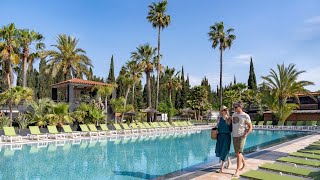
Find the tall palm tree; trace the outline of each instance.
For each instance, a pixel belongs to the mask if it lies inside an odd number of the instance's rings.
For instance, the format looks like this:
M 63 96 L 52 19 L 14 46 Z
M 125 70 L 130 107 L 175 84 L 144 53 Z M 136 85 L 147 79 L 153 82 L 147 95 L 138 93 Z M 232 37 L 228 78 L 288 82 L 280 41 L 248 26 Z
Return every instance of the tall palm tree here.
M 33 62 L 36 57 L 39 57 L 39 53 L 38 51 L 32 52 L 30 55 L 31 47 L 30 47 L 33 43 L 37 43 L 35 44 L 34 45 L 36 50 L 40 50 L 44 49 L 45 45 L 40 41 L 44 40 L 44 38 L 40 33 L 26 29 L 24 29 L 18 31 L 19 37 L 19 43 L 22 48 L 23 64 L 23 81 L 22 86 L 25 87 L 26 87 L 27 83 L 27 62 L 29 64 L 28 69 L 31 69 Z
M 132 60 L 127 62 L 125 68 L 128 74 L 128 75 L 132 80 L 132 105 L 134 105 L 135 91 L 135 87 L 137 82 L 142 78 L 142 74 L 143 70 L 142 63 L 137 61 L 138 60 Z
M 154 2 L 150 5 L 149 6 L 149 10 L 148 14 L 147 19 L 152 25 L 154 28 L 158 28 L 158 49 L 157 47 L 158 52 L 157 59 L 158 59 L 157 68 L 157 81 L 156 98 L 155 109 L 159 108 L 158 107 L 159 94 L 159 90 L 160 70 L 160 36 L 161 30 L 162 30 L 167 27 L 168 27 L 171 21 L 170 15 L 167 15 L 166 12 L 167 8 L 167 4 L 168 4 L 166 0 L 155 3 Z
M 89 67 L 92 67 L 91 60 L 86 56 L 86 52 L 82 49 L 81 48 L 77 48 L 78 42 L 79 40 L 70 36 L 68 36 L 64 34 L 60 35 L 58 35 L 57 42 L 57 44 L 52 46 L 57 48 L 58 50 L 59 51 L 51 50 L 46 52 L 48 53 L 46 53 L 49 57 L 48 65 L 49 69 L 49 71 L 51 71 L 53 76 L 57 76 L 57 73 L 62 72 L 64 75 L 64 79 L 67 80 L 67 76 L 70 75 L 73 77 L 77 77 L 78 78 L 84 76 L 82 75 L 89 76 Z
M 14 23 L 12 23 L 8 25 L 3 27 L 0 31 L 0 51 L 1 49 L 0 55 L 0 59 L 2 59 L 2 65 L 3 81 L 7 84 L 7 88 L 11 88 L 12 85 L 14 80 L 13 69 L 13 65 L 17 65 L 20 63 L 20 59 L 17 50 L 19 48 L 17 40 L 17 30 L 15 27 Z
M 299 75 L 300 75 L 306 71 L 299 71 L 296 69 L 294 64 L 289 64 L 288 68 L 284 64 L 280 65 L 278 63 L 277 67 L 277 71 L 273 69 L 270 69 L 270 74 L 266 76 L 262 76 L 262 79 L 266 80 L 265 84 L 271 91 L 275 96 L 278 99 L 280 107 L 284 105 L 286 102 L 288 98 L 292 97 L 296 99 L 299 103 L 299 97 L 298 99 L 297 93 L 303 93 L 308 95 L 309 91 L 305 89 L 305 86 L 314 85 L 314 83 L 309 81 L 298 81 L 298 79 Z
M 210 31 L 208 34 L 209 36 L 209 40 L 212 41 L 212 48 L 214 48 L 214 49 L 219 46 L 220 56 L 220 107 L 222 107 L 222 61 L 223 51 L 227 49 L 228 48 L 230 49 L 231 46 L 236 37 L 234 34 L 232 34 L 234 30 L 233 28 L 227 29 L 228 30 L 224 31 L 224 26 L 223 22 L 218 22 L 211 26 L 210 27 Z
M 0 94 L 0 104 L 4 104 L 8 105 L 10 113 L 10 118 L 12 123 L 12 110 L 14 105 L 16 105 L 16 106 L 23 100 L 32 100 L 33 96 L 33 92 L 32 89 L 28 88 L 24 88 L 19 86 L 18 86 L 8 89 Z
M 151 47 L 149 44 L 143 44 L 145 45 L 140 45 L 140 46 L 136 48 L 136 51 L 131 53 L 131 55 L 132 59 L 136 60 L 141 63 L 141 67 L 143 68 L 146 75 L 147 85 L 148 102 L 147 103 L 148 107 L 152 107 L 151 98 L 151 84 L 150 80 L 151 76 L 150 75 L 153 70 L 153 65 L 152 60 L 154 57 L 155 56 L 156 48 Z M 148 114 L 148 119 L 150 119 L 150 114 Z
M 168 89 L 169 95 L 169 100 L 171 104 L 172 96 L 172 92 L 173 90 L 177 90 L 182 88 L 181 80 L 179 75 L 181 71 L 175 72 L 175 68 L 169 68 L 168 65 L 165 69 L 164 74 L 165 82 L 164 86 Z

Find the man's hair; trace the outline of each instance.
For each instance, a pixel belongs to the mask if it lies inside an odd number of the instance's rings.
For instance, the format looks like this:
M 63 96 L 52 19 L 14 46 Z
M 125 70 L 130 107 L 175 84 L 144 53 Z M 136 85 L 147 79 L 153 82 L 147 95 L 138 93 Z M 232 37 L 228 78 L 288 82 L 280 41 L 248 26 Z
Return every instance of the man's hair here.
M 240 101 L 236 102 L 232 105 L 234 106 L 238 106 L 242 108 L 243 108 L 243 103 Z

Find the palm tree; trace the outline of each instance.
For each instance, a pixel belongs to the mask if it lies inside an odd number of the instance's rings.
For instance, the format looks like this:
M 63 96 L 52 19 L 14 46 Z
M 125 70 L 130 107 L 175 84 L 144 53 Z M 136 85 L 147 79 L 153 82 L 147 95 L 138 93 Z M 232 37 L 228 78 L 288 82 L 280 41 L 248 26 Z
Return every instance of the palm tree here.
M 172 96 L 172 92 L 173 90 L 177 90 L 182 88 L 180 76 L 179 77 L 180 72 L 181 71 L 179 71 L 175 73 L 175 68 L 170 68 L 167 66 L 164 73 L 165 82 L 164 86 L 168 89 L 169 95 L 169 100 L 171 104 Z
M 64 34 L 62 35 L 58 35 L 57 44 L 52 46 L 56 47 L 59 51 L 51 50 L 46 52 L 48 53 L 46 53 L 49 57 L 48 65 L 49 69 L 49 71 L 51 71 L 53 76 L 57 76 L 57 73 L 62 72 L 64 75 L 64 79 L 67 80 L 67 76 L 70 75 L 73 77 L 80 78 L 84 75 L 88 77 L 90 73 L 88 67 L 92 67 L 91 60 L 86 56 L 86 52 L 82 49 L 81 48 L 77 48 L 77 45 L 79 40 L 70 36 Z
M 44 99 L 39 99 L 36 101 L 31 101 L 27 104 L 30 108 L 29 107 L 27 113 L 37 124 L 37 126 L 42 127 L 48 124 L 47 119 L 48 118 L 47 115 L 53 113 L 53 109 L 54 103 L 50 98 L 42 98 Z
M 161 1 L 157 3 L 152 3 L 152 5 L 149 5 L 149 10 L 148 14 L 147 19 L 152 25 L 154 28 L 158 28 L 158 49 L 157 47 L 158 52 L 157 59 L 158 59 L 157 68 L 157 81 L 156 98 L 155 109 L 159 108 L 158 107 L 159 94 L 159 90 L 160 70 L 160 33 L 164 28 L 168 27 L 171 21 L 170 15 L 168 15 L 166 14 L 167 6 L 167 1 L 165 0 L 166 1 Z
M 142 77 L 143 68 L 142 67 L 142 63 L 137 61 L 138 60 L 132 60 L 127 62 L 125 68 L 128 74 L 129 78 L 133 79 L 132 80 L 132 105 L 134 105 L 134 100 L 135 88 L 136 84 Z
M 141 63 L 141 67 L 143 68 L 146 75 L 147 83 L 147 87 L 148 101 L 147 103 L 148 107 L 152 107 L 151 98 L 151 88 L 150 75 L 153 70 L 153 66 L 152 59 L 153 59 L 155 54 L 156 48 L 151 47 L 149 44 L 144 44 L 146 45 L 141 45 L 138 47 L 137 47 L 136 51 L 131 53 L 132 55 L 132 59 L 136 60 Z M 148 119 L 150 119 L 150 114 L 148 114 Z
M 44 43 L 41 42 L 44 38 L 41 34 L 27 29 L 24 29 L 19 31 L 19 43 L 22 48 L 23 64 L 23 81 L 22 86 L 25 87 L 26 87 L 27 83 L 27 62 L 29 64 L 28 69 L 31 69 L 33 62 L 36 57 L 39 57 L 39 52 L 34 52 L 30 54 L 30 50 L 31 50 L 30 46 L 35 42 L 36 44 L 34 45 L 36 50 L 41 50 L 45 47 Z
M 112 84 L 108 86 L 95 86 L 94 89 L 97 90 L 97 94 L 102 97 L 104 97 L 105 105 L 105 113 L 107 116 L 108 112 L 108 97 L 110 97 L 111 96 L 113 91 L 116 86 L 115 84 Z
M 307 71 L 299 71 L 296 69 L 294 64 L 289 64 L 288 68 L 287 66 L 286 68 L 284 64 L 280 65 L 278 63 L 277 68 L 278 72 L 277 73 L 275 69 L 270 69 L 270 74 L 266 76 L 262 76 L 262 79 L 266 80 L 265 84 L 272 92 L 277 98 L 279 102 L 280 107 L 281 106 L 286 103 L 287 99 L 291 97 L 295 98 L 299 103 L 299 99 L 297 95 L 299 93 L 307 94 L 310 92 L 304 88 L 306 87 L 304 86 L 314 85 L 314 83 L 309 81 L 298 81 L 298 76 Z
M 10 114 L 10 119 L 12 123 L 12 109 L 15 104 L 16 106 L 23 100 L 32 100 L 33 96 L 33 92 L 32 89 L 28 88 L 24 88 L 19 86 L 17 86 L 9 89 L 0 94 L 0 104 L 7 104 L 9 108 Z
M 12 85 L 14 80 L 13 69 L 12 65 L 17 65 L 20 63 L 20 59 L 18 54 L 16 53 L 18 48 L 19 48 L 17 40 L 17 30 L 15 27 L 14 23 L 12 23 L 7 26 L 5 26 L 1 29 L 0 30 L 0 42 L 0 48 L 1 52 L 0 55 L 0 59 L 2 59 L 2 69 L 3 79 L 7 86 L 7 88 L 11 88 Z
M 49 121 L 48 123 L 51 125 L 57 125 L 61 126 L 63 123 L 67 123 L 68 124 L 73 123 L 73 118 L 69 112 L 69 104 L 62 102 L 61 102 L 53 105 L 53 112 L 51 114 L 47 114 L 46 117 Z
M 220 107 L 222 107 L 222 59 L 223 51 L 229 48 L 229 50 L 233 42 L 236 38 L 237 37 L 233 34 L 231 33 L 235 30 L 233 28 L 227 29 L 229 30 L 224 31 L 224 26 L 223 22 L 219 22 L 217 23 L 216 23 L 212 26 L 210 26 L 210 32 L 208 33 L 209 37 L 209 40 L 212 41 L 212 48 L 216 49 L 215 48 L 219 45 L 220 55 Z

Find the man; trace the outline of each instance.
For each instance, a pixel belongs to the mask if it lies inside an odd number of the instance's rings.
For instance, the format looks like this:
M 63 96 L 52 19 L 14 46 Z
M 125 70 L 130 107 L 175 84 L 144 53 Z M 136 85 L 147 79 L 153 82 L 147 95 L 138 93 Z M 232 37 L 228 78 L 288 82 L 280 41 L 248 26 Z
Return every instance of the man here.
M 239 177 L 239 171 L 243 170 L 246 164 L 242 153 L 244 148 L 245 142 L 248 135 L 252 130 L 252 125 L 250 117 L 247 113 L 243 112 L 243 105 L 241 102 L 233 103 L 233 107 L 235 111 L 233 115 L 232 116 L 232 127 L 233 143 L 235 152 L 237 156 L 237 168 L 234 177 Z M 241 169 L 240 167 L 241 161 L 243 165 L 242 165 Z

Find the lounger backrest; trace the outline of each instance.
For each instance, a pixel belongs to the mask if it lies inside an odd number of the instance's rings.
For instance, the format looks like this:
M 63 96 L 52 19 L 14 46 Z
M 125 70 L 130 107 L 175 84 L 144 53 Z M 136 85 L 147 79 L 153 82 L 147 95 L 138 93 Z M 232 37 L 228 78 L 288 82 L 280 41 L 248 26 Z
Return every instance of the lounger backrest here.
M 165 122 L 159 122 L 160 126 L 160 127 L 167 128 L 167 126 L 163 123 Z
M 143 123 L 139 122 L 137 123 L 140 128 L 142 129 L 146 129 L 146 128 Z
M 157 128 L 159 128 L 159 126 L 157 122 L 153 122 L 151 123 L 152 127 Z
M 98 131 L 95 125 L 93 124 L 87 124 L 88 128 L 89 126 L 90 131 L 95 132 L 97 132 Z
M 4 132 L 6 136 L 16 136 L 16 135 L 15 131 L 13 127 L 3 127 Z
M 287 125 L 286 123 L 287 126 L 292 126 L 293 121 L 287 121 Z
M 279 121 L 278 124 L 278 126 L 283 126 L 284 124 L 284 122 L 283 121 Z
M 132 123 L 130 124 L 133 129 L 139 129 L 137 125 L 138 124 Z
M 185 126 L 189 126 L 187 122 L 186 121 L 182 121 L 181 124 L 183 124 Z
M 29 126 L 30 133 L 34 135 L 37 135 L 41 134 L 40 130 L 39 130 L 38 126 Z
M 90 131 L 87 126 L 86 124 L 80 124 L 81 131 L 85 132 L 89 132 Z
M 106 124 L 100 124 L 101 129 L 104 131 L 109 131 L 109 130 Z
M 146 122 L 143 123 L 146 128 L 153 128 Z
M 311 124 L 311 126 L 316 126 L 317 125 L 317 121 L 312 121 Z
M 122 130 L 121 126 L 118 124 L 114 124 L 115 129 L 118 130 Z
M 71 127 L 68 125 L 63 125 L 62 127 L 64 131 L 64 132 L 71 133 L 72 131 Z
M 189 121 L 187 121 L 187 124 L 190 126 L 194 126 L 194 124 L 193 124 Z
M 56 126 L 54 126 L 48 125 L 47 128 L 50 134 L 58 134 L 59 132 L 57 130 Z
M 259 120 L 258 125 L 263 125 L 264 123 L 264 121 L 260 121 Z
M 172 127 L 170 123 L 168 122 L 164 122 L 167 127 Z
M 123 128 L 126 130 L 131 130 L 131 128 L 127 125 L 129 124 L 123 123 L 122 124 Z
M 176 127 L 180 127 L 180 124 L 177 122 L 172 122 L 172 124 Z

